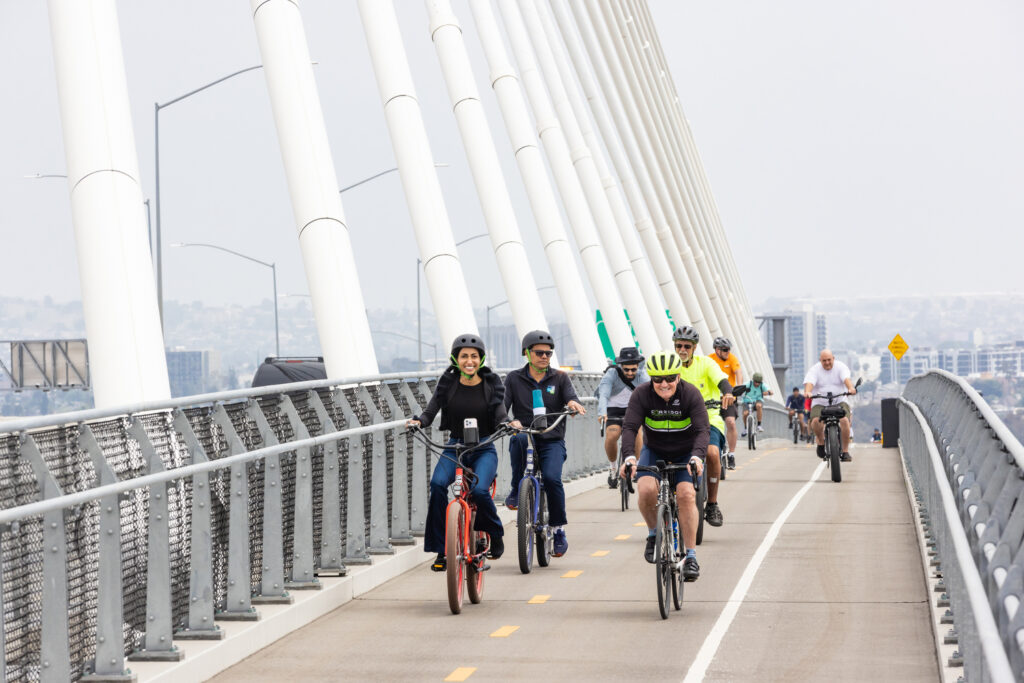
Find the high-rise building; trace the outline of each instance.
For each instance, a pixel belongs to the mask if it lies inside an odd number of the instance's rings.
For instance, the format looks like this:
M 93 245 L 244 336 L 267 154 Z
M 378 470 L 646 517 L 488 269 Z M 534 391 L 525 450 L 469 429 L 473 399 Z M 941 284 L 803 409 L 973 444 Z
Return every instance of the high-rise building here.
M 180 347 L 166 350 L 166 356 L 169 380 L 172 397 L 189 396 L 204 393 L 212 389 L 210 381 L 212 374 L 219 372 L 220 368 L 219 352 L 210 350 L 189 350 Z
M 786 347 L 785 357 L 788 368 L 785 375 L 785 387 L 800 386 L 808 368 L 817 362 L 821 350 L 828 347 L 828 328 L 826 315 L 815 312 L 811 304 L 805 304 L 797 311 L 787 309 L 783 312 L 766 314 L 758 317 L 784 319 Z M 767 347 L 770 358 L 775 358 L 774 337 L 770 334 L 762 334 Z M 752 368 L 744 368 L 744 377 L 748 377 L 755 371 L 763 371 L 768 369 Z M 763 326 L 762 331 L 766 330 L 768 326 Z

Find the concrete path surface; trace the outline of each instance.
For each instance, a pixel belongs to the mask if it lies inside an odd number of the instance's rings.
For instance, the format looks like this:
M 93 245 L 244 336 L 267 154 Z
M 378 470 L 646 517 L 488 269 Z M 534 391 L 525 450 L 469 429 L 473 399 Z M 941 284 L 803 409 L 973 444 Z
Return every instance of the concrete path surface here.
M 215 681 L 349 680 L 484 681 L 527 680 L 637 680 L 936 681 L 939 675 L 920 556 L 896 450 L 865 446 L 854 450 L 854 462 L 843 465 L 843 483 L 832 484 L 810 447 L 766 440 L 758 451 L 738 453 L 738 466 L 721 486 L 720 500 L 726 525 L 707 529 L 698 553 L 702 578 L 685 586 L 685 604 L 666 621 L 658 614 L 654 568 L 641 557 L 646 530 L 636 509 L 620 512 L 617 492 L 599 488 L 569 500 L 568 554 L 522 576 L 515 558 L 515 524 L 507 525 L 507 554 L 487 573 L 484 600 L 478 605 L 466 604 L 461 615 L 452 615 L 447 606 L 444 575 L 431 572 L 424 563 L 273 644 L 216 677 Z

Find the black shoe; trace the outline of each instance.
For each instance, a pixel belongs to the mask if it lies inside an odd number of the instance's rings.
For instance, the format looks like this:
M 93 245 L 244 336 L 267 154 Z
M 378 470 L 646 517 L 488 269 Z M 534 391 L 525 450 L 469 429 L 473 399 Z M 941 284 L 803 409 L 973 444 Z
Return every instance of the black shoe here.
M 618 486 L 618 477 L 614 474 L 609 474 L 607 481 L 609 489 L 616 489 Z
M 817 445 L 816 450 L 817 456 L 822 459 L 826 459 L 827 455 L 825 451 L 825 447 L 822 445 Z
M 646 561 L 653 564 L 655 560 L 656 535 L 649 535 L 647 539 L 644 555 Z
M 442 572 L 446 571 L 446 558 L 443 553 L 439 553 L 431 566 L 431 570 L 435 572 Z
M 729 470 L 736 470 L 736 464 L 735 457 L 734 453 L 730 452 L 727 458 L 728 463 L 727 466 Z
M 682 574 L 683 572 L 684 581 L 689 582 L 696 581 L 700 575 L 700 568 L 695 556 L 688 556 L 684 559 Z
M 488 554 L 488 558 L 496 560 L 500 558 L 504 551 L 504 545 L 502 536 L 491 536 L 490 549 Z
M 722 526 L 724 522 L 724 519 L 718 504 L 716 503 L 708 503 L 705 509 L 705 519 L 711 526 L 718 527 Z
M 852 456 L 847 452 L 843 452 L 842 454 L 841 452 L 840 460 L 843 462 L 851 462 L 852 460 Z

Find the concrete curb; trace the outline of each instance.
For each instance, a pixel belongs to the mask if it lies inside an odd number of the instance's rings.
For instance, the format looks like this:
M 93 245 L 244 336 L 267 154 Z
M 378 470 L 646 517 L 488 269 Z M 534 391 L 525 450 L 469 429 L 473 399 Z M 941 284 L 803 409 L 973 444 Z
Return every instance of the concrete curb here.
M 323 589 L 316 591 L 291 591 L 295 601 L 292 605 L 259 605 L 260 620 L 253 622 L 218 622 L 226 637 L 220 641 L 175 641 L 176 646 L 185 654 L 183 661 L 172 663 L 148 662 L 130 662 L 129 666 L 141 682 L 180 683 L 184 681 L 204 681 L 227 669 L 270 644 L 405 572 L 420 566 L 431 559 L 422 551 L 422 539 L 417 538 L 415 545 L 395 547 L 395 555 L 373 556 L 371 565 L 350 567 L 347 577 L 319 577 Z M 569 498 L 606 485 L 607 472 L 601 472 L 565 483 L 566 498 Z M 499 516 L 506 525 L 515 521 L 516 512 L 499 507 Z

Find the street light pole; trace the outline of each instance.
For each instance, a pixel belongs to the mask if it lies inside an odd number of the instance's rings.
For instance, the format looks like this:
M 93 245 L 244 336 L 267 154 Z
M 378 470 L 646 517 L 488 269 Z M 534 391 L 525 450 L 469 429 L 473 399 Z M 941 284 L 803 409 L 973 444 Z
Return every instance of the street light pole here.
M 279 323 L 278 306 L 278 299 L 276 279 L 276 264 L 272 262 L 267 262 L 254 258 L 233 250 L 217 245 L 205 243 L 172 243 L 171 247 L 202 247 L 209 248 L 225 252 L 270 268 L 272 272 L 275 330 L 275 343 L 276 355 L 280 357 Z
M 255 65 L 234 72 L 211 82 L 164 103 L 154 103 L 154 141 L 155 151 L 154 155 L 155 169 L 155 236 L 156 284 L 159 314 L 161 326 L 163 326 L 163 297 L 162 274 L 162 247 L 160 185 L 159 140 L 159 117 L 161 109 L 165 108 L 222 82 L 241 74 L 261 68 L 263 65 Z

